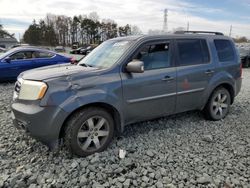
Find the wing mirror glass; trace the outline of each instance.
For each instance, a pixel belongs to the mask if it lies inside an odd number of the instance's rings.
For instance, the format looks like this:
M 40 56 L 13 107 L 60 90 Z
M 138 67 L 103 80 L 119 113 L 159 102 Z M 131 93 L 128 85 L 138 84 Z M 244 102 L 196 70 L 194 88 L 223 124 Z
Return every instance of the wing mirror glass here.
M 133 60 L 127 64 L 126 69 L 128 72 L 135 73 L 143 73 L 144 71 L 144 62 L 139 60 L 133 59 L 135 60 Z

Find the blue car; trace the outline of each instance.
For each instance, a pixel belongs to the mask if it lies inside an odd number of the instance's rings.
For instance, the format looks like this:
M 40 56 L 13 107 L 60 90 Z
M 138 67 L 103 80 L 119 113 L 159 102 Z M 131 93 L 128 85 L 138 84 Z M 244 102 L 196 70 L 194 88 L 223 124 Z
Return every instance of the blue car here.
M 27 47 L 19 47 L 8 51 L 5 53 L 0 55 L 0 81 L 3 81 L 16 80 L 17 76 L 22 72 L 27 70 L 44 66 L 52 65 L 57 64 L 68 63 L 72 62 L 70 57 L 66 57 L 64 56 L 48 50 L 35 48 Z

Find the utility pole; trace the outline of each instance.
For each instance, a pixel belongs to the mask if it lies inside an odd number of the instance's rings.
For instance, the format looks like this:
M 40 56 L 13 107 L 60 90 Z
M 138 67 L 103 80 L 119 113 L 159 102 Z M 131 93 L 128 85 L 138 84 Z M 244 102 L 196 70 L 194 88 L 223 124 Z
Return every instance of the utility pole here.
M 165 34 L 168 30 L 168 22 L 167 24 L 168 20 L 167 18 L 168 16 L 168 10 L 166 9 L 164 9 L 164 20 L 163 27 L 163 31 Z
M 230 27 L 229 35 L 231 38 L 232 32 L 232 24 Z
M 187 22 L 187 31 L 189 31 L 189 22 Z

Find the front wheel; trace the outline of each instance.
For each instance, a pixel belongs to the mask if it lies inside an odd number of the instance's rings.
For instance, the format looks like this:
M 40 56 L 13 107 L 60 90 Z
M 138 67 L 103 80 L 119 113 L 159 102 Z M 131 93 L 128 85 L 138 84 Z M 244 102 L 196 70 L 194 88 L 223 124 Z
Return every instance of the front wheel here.
M 231 102 L 231 98 L 230 94 L 227 89 L 226 89 L 223 87 L 219 87 L 214 91 L 209 99 L 209 100 L 205 107 L 204 112 L 206 118 L 212 120 L 216 121 L 225 118 L 229 111 Z
M 100 152 L 106 149 L 110 143 L 113 137 L 114 133 L 114 123 L 113 119 L 109 113 L 104 110 L 100 108 L 88 108 L 83 110 L 82 110 L 73 115 L 67 123 L 67 127 L 65 133 L 65 143 L 67 148 L 73 153 L 79 156 L 87 156 L 92 154 L 96 152 Z

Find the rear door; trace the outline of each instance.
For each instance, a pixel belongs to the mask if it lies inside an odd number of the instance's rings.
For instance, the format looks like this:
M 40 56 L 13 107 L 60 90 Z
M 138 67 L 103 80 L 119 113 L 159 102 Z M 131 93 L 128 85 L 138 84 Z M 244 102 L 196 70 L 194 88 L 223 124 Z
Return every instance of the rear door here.
M 123 72 L 121 73 L 123 89 L 125 122 L 129 123 L 141 120 L 149 119 L 173 113 L 175 108 L 176 94 L 176 68 L 174 67 L 171 54 L 172 50 L 172 45 L 171 41 L 167 40 L 168 41 L 162 41 L 143 44 L 135 53 L 131 59 L 138 59 L 144 62 L 144 73 L 131 73 Z
M 57 63 L 57 61 L 55 57 L 56 57 L 56 54 L 52 53 L 53 52 L 41 51 L 35 51 L 33 55 L 34 61 L 34 67 L 38 67 L 45 66 L 53 65 Z
M 181 112 L 196 109 L 201 107 L 202 103 L 202 97 L 207 86 L 214 73 L 215 69 L 215 62 L 212 61 L 210 57 L 209 49 L 207 41 L 204 39 L 178 39 L 174 42 L 176 42 L 176 49 L 178 62 L 177 73 L 177 93 L 176 112 Z

